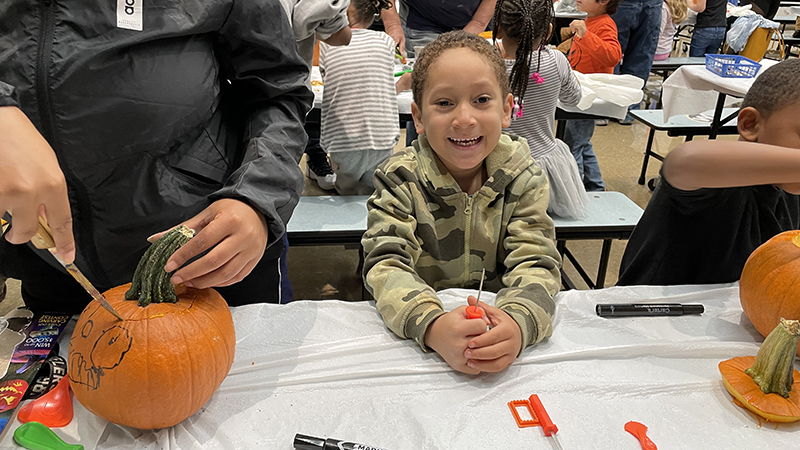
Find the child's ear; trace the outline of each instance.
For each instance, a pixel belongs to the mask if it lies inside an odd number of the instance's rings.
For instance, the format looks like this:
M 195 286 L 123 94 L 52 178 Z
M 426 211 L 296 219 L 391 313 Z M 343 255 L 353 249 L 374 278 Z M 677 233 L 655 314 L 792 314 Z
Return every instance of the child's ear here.
M 737 122 L 737 126 L 739 134 L 744 141 L 754 142 L 758 142 L 758 135 L 763 126 L 763 121 L 764 119 L 759 112 L 759 111 L 752 107 L 746 107 L 739 111 Z
M 553 29 L 553 23 L 550 23 L 547 35 L 545 41 L 545 43 L 549 42 L 552 35 Z
M 417 106 L 415 102 L 412 102 L 411 105 L 412 117 L 414 122 L 415 128 L 418 134 L 421 134 L 425 132 L 424 127 L 422 120 L 422 113 L 421 109 Z
M 596 0 L 597 2 L 598 3 L 603 5 L 607 5 L 609 2 L 609 0 Z
M 511 116 L 514 102 L 513 95 L 510 93 L 508 93 L 503 105 L 503 112 L 502 127 L 506 128 L 511 126 Z

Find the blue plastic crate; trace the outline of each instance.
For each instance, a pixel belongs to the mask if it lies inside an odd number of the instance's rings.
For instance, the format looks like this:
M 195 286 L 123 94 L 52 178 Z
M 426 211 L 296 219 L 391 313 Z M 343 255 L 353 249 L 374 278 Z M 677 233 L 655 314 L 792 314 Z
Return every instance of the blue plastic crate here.
M 722 77 L 731 78 L 753 78 L 758 72 L 761 66 L 760 64 L 748 58 L 738 55 L 705 54 L 705 65 L 706 69 Z

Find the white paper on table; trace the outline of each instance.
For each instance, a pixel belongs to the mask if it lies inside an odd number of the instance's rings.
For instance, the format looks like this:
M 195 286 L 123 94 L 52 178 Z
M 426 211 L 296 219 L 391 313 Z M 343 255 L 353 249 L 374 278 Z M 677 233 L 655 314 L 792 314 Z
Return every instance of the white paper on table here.
M 638 103 L 642 100 L 643 96 L 642 88 L 644 84 L 643 79 L 630 75 L 600 74 L 585 74 L 575 71 L 573 71 L 581 86 L 583 96 L 577 107 L 582 110 L 588 109 L 597 98 L 601 99 L 613 104 L 623 107 Z
M 710 71 L 701 65 L 682 66 L 666 79 L 662 85 L 662 100 L 665 122 L 671 117 L 678 115 L 695 114 L 715 108 L 719 93 L 724 93 L 729 96 L 724 103 L 726 108 L 737 102 L 748 92 L 754 81 L 762 72 L 779 61 L 765 59 L 760 62 L 761 68 L 754 78 L 730 78 L 722 77 Z

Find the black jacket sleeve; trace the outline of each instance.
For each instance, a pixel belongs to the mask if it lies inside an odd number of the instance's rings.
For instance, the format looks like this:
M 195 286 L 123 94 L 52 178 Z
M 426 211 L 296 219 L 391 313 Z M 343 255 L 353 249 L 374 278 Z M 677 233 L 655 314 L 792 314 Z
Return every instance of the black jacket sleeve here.
M 241 118 L 245 121 L 240 151 L 240 163 L 223 187 L 212 196 L 212 200 L 223 198 L 237 198 L 245 200 L 265 216 L 270 230 L 268 245 L 274 244 L 283 234 L 288 221 L 299 199 L 303 186 L 303 176 L 298 164 L 306 146 L 307 136 L 303 128 L 305 117 L 313 103 L 313 95 L 305 83 L 310 71 L 298 53 L 290 24 L 278 0 L 239 0 L 234 2 L 227 20 L 220 32 L 221 40 L 218 49 L 224 75 L 228 78 L 222 81 L 230 91 Z

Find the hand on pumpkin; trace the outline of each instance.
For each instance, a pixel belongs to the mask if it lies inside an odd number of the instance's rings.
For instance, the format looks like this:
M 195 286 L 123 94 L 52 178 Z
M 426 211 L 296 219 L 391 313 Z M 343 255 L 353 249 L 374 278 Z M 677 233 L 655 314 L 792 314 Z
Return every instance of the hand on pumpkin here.
M 465 352 L 471 339 L 486 332 L 487 320 L 483 319 L 468 319 L 466 312 L 466 306 L 461 306 L 440 316 L 429 325 L 424 338 L 425 345 L 437 352 L 454 370 L 469 374 L 479 374 L 481 370 L 468 366 L 468 360 L 465 356 Z
M 484 318 L 493 325 L 489 331 L 474 337 L 469 340 L 468 346 L 463 355 L 469 367 L 482 372 L 499 372 L 511 365 L 519 353 L 522 345 L 522 334 L 519 326 L 515 320 L 502 310 L 481 302 L 480 306 L 485 312 Z M 473 305 L 478 300 L 473 296 L 468 296 L 468 304 Z
M 251 272 L 264 253 L 268 237 L 268 230 L 265 218 L 248 204 L 237 199 L 222 199 L 216 201 L 198 215 L 183 223 L 196 231 L 195 236 L 186 244 L 174 253 L 165 266 L 165 271 L 170 272 L 180 267 L 170 280 L 175 284 L 183 283 L 188 286 L 200 289 L 217 286 L 228 286 L 240 281 Z M 186 261 L 210 249 L 208 253 L 184 267 Z
M 13 216 L 12 227 L 5 237 L 7 241 L 13 244 L 22 244 L 28 241 L 36 234 L 38 227 L 38 216 L 42 215 L 50 226 L 58 254 L 67 263 L 74 262 L 75 248 L 74 237 L 72 231 L 72 219 L 65 178 L 54 151 L 22 111 L 15 106 L 0 107 L 0 190 L 0 215 L 5 211 L 9 211 Z

